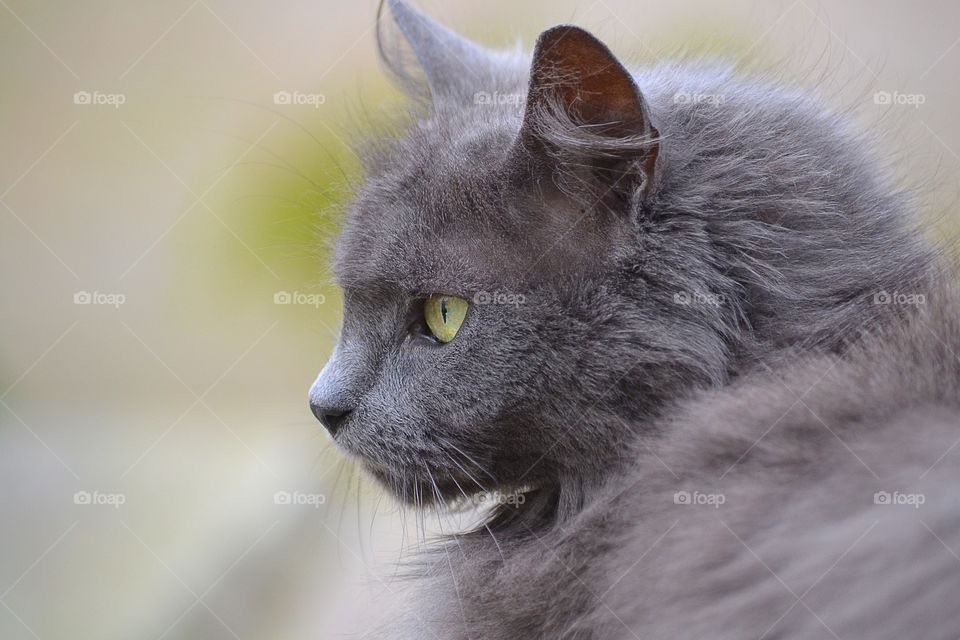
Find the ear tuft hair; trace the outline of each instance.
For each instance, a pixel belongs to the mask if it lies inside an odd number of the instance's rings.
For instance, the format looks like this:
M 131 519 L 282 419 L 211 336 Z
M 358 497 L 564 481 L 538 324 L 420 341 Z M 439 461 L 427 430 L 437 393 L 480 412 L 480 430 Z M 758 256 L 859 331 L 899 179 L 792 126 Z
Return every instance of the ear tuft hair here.
M 492 92 L 503 88 L 501 77 L 510 68 L 506 56 L 490 51 L 459 35 L 423 14 L 402 0 L 381 0 L 377 18 L 377 40 L 380 57 L 391 73 L 405 91 L 417 97 L 431 98 L 434 103 L 453 100 L 462 104 L 472 100 L 478 91 Z M 386 7 L 393 21 L 387 21 L 383 16 Z M 396 29 L 387 28 L 386 22 L 391 22 Z M 400 39 L 392 37 L 397 31 Z

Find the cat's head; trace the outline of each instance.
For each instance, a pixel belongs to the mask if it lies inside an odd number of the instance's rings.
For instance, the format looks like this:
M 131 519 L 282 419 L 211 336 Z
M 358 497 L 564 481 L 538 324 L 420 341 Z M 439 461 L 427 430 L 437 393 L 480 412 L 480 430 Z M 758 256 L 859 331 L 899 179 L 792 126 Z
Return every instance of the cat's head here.
M 382 140 L 365 152 L 366 180 L 351 206 L 335 253 L 334 270 L 345 299 L 343 329 L 335 351 L 310 391 L 311 406 L 342 449 L 359 458 L 373 474 L 407 500 L 451 499 L 483 489 L 507 491 L 536 487 L 546 494 L 573 496 L 617 466 L 628 445 L 664 405 L 699 387 L 720 384 L 745 361 L 774 348 L 812 343 L 834 349 L 883 308 L 872 303 L 875 292 L 904 284 L 923 260 L 901 229 L 903 205 L 863 151 L 863 144 L 816 103 L 788 90 L 733 81 L 728 73 L 664 66 L 633 76 L 598 39 L 576 26 L 559 26 L 541 33 L 532 55 L 489 52 L 440 26 L 397 0 L 386 2 L 403 42 L 384 59 L 414 100 L 424 105 L 399 137 Z
M 369 159 L 366 181 L 351 208 L 337 246 L 334 269 L 345 300 L 342 334 L 332 356 L 310 391 L 311 406 L 341 448 L 361 459 L 370 472 L 409 500 L 451 499 L 483 489 L 503 491 L 550 484 L 579 473 L 589 475 L 613 465 L 628 428 L 621 422 L 646 414 L 679 389 L 721 379 L 726 355 L 722 335 L 703 326 L 722 324 L 720 307 L 677 304 L 678 281 L 695 282 L 697 273 L 672 273 L 681 252 L 698 250 L 658 231 L 667 223 L 657 218 L 660 138 L 649 106 L 628 72 L 604 45 L 581 28 L 560 25 L 541 34 L 532 58 L 488 52 L 444 29 L 399 1 L 389 3 L 393 15 L 426 76 L 429 106 L 402 137 L 385 145 Z

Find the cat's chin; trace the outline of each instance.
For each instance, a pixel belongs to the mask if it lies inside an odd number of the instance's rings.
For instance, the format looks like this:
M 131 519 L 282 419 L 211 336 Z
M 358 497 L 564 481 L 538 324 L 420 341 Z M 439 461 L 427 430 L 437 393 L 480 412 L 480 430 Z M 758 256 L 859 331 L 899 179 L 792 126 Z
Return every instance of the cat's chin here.
M 458 511 L 504 505 L 520 508 L 527 500 L 527 494 L 535 490 L 533 486 L 525 486 L 515 489 L 485 486 L 481 489 L 474 480 L 450 475 L 436 471 L 431 472 L 421 469 L 399 472 L 379 463 L 363 461 L 363 467 L 381 486 L 402 502 L 415 508 L 428 508 L 446 511 Z

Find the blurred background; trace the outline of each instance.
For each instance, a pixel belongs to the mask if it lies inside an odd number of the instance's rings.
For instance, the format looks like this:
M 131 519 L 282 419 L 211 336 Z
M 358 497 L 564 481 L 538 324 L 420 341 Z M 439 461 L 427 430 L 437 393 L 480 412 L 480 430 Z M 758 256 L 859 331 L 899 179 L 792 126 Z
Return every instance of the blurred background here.
M 392 610 L 396 561 L 417 546 L 417 528 L 437 528 L 404 513 L 340 459 L 308 411 L 306 391 L 331 350 L 340 321 L 340 295 L 328 280 L 325 259 L 342 204 L 359 178 L 349 142 L 400 102 L 375 58 L 375 2 L 175 0 L 169 2 L 0 0 L 0 125 L 0 483 L 0 639 L 293 639 L 361 636 L 370 626 L 362 603 L 375 601 L 388 617 L 408 614 Z M 419 0 L 416 6 L 459 31 L 488 45 L 532 44 L 541 29 L 571 21 L 591 29 L 634 65 L 687 54 L 719 57 L 742 69 L 776 70 L 786 81 L 814 89 L 878 134 L 905 184 L 916 188 L 925 212 L 942 234 L 956 227 L 960 132 L 955 113 L 960 99 L 960 4 L 940 2 L 687 1 L 571 0 L 487 1 Z

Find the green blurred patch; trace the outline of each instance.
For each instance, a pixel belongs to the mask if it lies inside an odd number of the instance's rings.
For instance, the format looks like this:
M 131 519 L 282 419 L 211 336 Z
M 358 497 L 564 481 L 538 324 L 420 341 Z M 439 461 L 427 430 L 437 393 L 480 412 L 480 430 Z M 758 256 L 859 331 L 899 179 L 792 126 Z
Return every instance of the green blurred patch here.
M 306 328 L 319 318 L 333 328 L 339 322 L 340 292 L 331 282 L 327 264 L 344 209 L 361 177 L 361 166 L 349 139 L 368 118 L 358 106 L 331 100 L 317 108 L 243 104 L 237 107 L 263 115 L 235 134 L 228 133 L 230 152 L 235 156 L 250 149 L 240 161 L 224 167 L 223 179 L 206 199 L 216 216 L 201 210 L 180 233 L 176 281 L 178 302 L 188 308 L 206 307 L 223 311 L 273 313 L 273 297 L 281 293 L 299 294 L 301 302 L 281 311 L 298 315 Z M 364 91 L 363 103 L 380 106 L 396 103 L 397 95 L 384 80 L 371 91 Z M 323 297 L 322 305 L 302 301 L 304 296 Z M 258 141 L 271 122 L 276 124 Z M 369 120 L 377 122 L 375 113 Z

